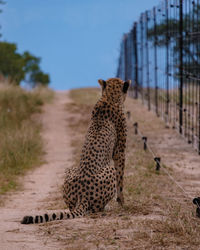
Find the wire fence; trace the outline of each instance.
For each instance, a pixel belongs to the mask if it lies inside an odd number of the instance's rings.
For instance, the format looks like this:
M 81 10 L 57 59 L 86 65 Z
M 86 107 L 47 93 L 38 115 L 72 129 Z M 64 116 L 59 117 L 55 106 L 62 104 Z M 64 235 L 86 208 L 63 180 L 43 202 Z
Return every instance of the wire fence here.
M 149 110 L 154 110 L 158 116 L 162 117 L 167 125 L 177 130 L 197 151 L 200 155 L 200 0 L 166 0 L 161 2 L 159 6 L 155 7 L 151 10 L 141 14 L 138 22 L 135 22 L 130 32 L 124 35 L 121 44 L 119 60 L 117 72 L 117 77 L 125 80 L 132 79 L 132 84 L 130 91 L 130 96 L 134 98 L 141 98 L 143 103 L 146 104 Z

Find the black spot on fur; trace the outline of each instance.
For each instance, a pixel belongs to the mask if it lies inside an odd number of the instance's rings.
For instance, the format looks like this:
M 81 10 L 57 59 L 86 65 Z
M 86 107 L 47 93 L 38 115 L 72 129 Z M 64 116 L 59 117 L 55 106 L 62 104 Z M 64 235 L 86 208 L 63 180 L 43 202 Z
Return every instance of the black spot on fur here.
M 39 221 L 39 216 L 36 216 L 35 219 L 35 223 L 38 223 Z
M 43 223 L 43 218 L 44 217 L 40 216 L 40 222 Z
M 63 218 L 63 213 L 61 211 L 60 216 L 60 220 L 64 219 Z
M 107 88 L 106 87 L 106 81 L 103 80 L 103 89 Z
M 25 216 L 21 222 L 21 224 L 33 224 L 33 217 L 31 216 Z
M 129 82 L 124 82 L 123 90 L 124 94 L 125 92 L 126 94 L 129 87 Z
M 50 221 L 49 220 L 49 218 L 48 214 L 45 214 L 44 217 L 46 222 Z

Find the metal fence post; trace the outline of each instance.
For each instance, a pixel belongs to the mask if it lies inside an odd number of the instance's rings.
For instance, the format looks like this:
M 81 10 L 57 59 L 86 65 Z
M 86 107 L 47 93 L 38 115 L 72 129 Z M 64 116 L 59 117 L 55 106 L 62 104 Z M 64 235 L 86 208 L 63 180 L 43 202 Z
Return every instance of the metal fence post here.
M 199 140 L 198 143 L 198 153 L 200 156 L 200 86 L 199 89 L 199 122 L 198 120 L 199 124 L 199 128 L 197 129 L 199 129 L 198 140 Z
M 149 55 L 148 40 L 148 23 L 149 19 L 148 15 L 148 11 L 146 11 L 145 14 L 145 24 L 146 38 L 145 36 L 146 40 L 145 42 L 146 46 L 146 63 L 145 61 L 146 66 L 147 80 L 147 90 L 148 110 L 151 110 L 150 92 L 150 79 L 149 64 Z
M 122 48 L 120 51 L 120 55 L 118 61 L 118 66 L 116 76 L 117 78 L 121 78 L 121 71 L 122 67 L 121 63 L 122 55 Z
M 127 40 L 127 36 L 125 33 L 124 38 L 124 64 L 125 68 L 124 73 L 124 79 L 125 81 L 128 80 L 128 47 Z
M 144 103 L 144 91 L 143 87 L 144 85 L 143 80 L 144 82 L 144 75 L 143 77 L 144 71 L 143 59 L 144 53 L 144 48 L 143 44 L 144 38 L 143 40 L 144 30 L 144 26 L 143 22 L 144 18 L 144 14 L 142 13 L 140 17 L 140 54 L 139 52 L 140 59 L 140 70 L 141 74 L 140 79 L 140 91 L 142 99 L 142 103 Z
M 169 121 L 169 38 L 170 40 L 169 35 L 169 28 L 168 11 L 168 1 L 165 1 L 166 17 L 166 103 L 165 114 L 166 118 L 165 121 L 166 123 L 168 119 Z
M 134 87 L 135 91 L 135 99 L 139 98 L 138 97 L 138 57 L 137 42 L 137 22 L 134 23 L 133 34 L 133 38 L 134 54 L 135 61 L 134 68 L 135 73 L 134 76 L 135 76 L 134 83 L 135 87 L 134 85 L 135 89 Z
M 179 77 L 180 81 L 179 86 L 179 131 L 182 135 L 183 129 L 182 131 L 183 121 L 183 0 L 179 0 L 179 60 L 180 58 L 179 67 Z
M 158 107 L 158 77 L 157 72 L 158 68 L 157 61 L 157 39 L 158 41 L 157 35 L 157 31 L 156 14 L 156 9 L 154 6 L 153 10 L 154 22 L 154 67 L 155 65 L 154 69 L 155 85 L 155 104 L 156 112 L 157 116 L 159 116 Z

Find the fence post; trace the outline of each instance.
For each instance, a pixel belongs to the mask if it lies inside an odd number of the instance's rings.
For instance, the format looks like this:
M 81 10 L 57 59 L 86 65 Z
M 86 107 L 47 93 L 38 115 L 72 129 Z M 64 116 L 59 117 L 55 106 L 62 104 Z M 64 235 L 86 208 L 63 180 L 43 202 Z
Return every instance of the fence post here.
M 129 33 L 127 33 L 127 73 L 126 80 L 132 79 L 131 76 L 131 71 L 132 65 L 131 67 L 132 62 L 131 57 L 132 53 L 130 45 L 131 34 Z
M 133 38 L 134 54 L 135 62 L 134 67 L 135 75 L 134 73 L 135 79 L 134 78 L 135 89 L 135 99 L 139 98 L 138 97 L 138 57 L 137 42 L 137 22 L 134 23 L 133 34 Z
M 179 75 L 180 79 L 179 92 L 179 131 L 182 135 L 183 115 L 183 0 L 179 0 L 179 61 L 180 59 L 179 66 Z
M 146 11 L 145 14 L 146 34 L 146 63 L 145 61 L 147 72 L 147 90 L 148 106 L 148 110 L 151 110 L 150 95 L 150 85 L 149 87 L 150 80 L 149 65 L 149 55 L 148 40 L 148 23 L 149 19 L 148 15 L 148 11 Z
M 143 56 L 144 54 L 143 38 L 144 32 L 144 24 L 143 26 L 144 18 L 144 14 L 142 13 L 140 17 L 140 34 L 141 32 L 140 37 L 140 73 L 141 71 L 140 79 L 140 91 L 142 99 L 142 103 L 144 103 L 144 92 L 143 88 L 144 84 L 143 82 L 144 78 L 143 74 L 144 74 Z
M 155 102 L 156 112 L 157 116 L 159 116 L 158 107 L 158 77 L 157 72 L 158 68 L 157 61 L 157 39 L 158 41 L 157 34 L 157 30 L 156 13 L 156 9 L 154 6 L 153 10 L 154 22 L 154 62 L 155 66 L 154 69 L 155 85 Z
M 200 156 L 200 85 L 199 88 L 199 113 L 198 111 L 199 115 L 198 121 L 199 119 L 198 123 L 199 121 L 199 130 L 198 133 L 199 131 L 198 138 L 199 142 L 198 143 L 198 153 Z
M 169 119 L 169 100 L 170 102 L 169 97 L 169 38 L 170 40 L 169 33 L 169 27 L 168 10 L 168 1 L 165 1 L 166 17 L 166 100 L 165 117 L 166 115 L 165 121 L 166 123 Z
M 123 77 L 125 81 L 127 80 L 128 72 L 128 64 L 127 49 L 128 49 L 127 46 L 127 36 L 128 35 L 124 34 L 124 40 L 123 38 L 124 46 L 124 77 Z
M 122 77 L 121 74 L 122 64 L 121 66 L 122 54 L 122 45 L 121 43 L 120 53 L 118 61 L 118 66 L 116 76 L 117 78 L 121 78 Z

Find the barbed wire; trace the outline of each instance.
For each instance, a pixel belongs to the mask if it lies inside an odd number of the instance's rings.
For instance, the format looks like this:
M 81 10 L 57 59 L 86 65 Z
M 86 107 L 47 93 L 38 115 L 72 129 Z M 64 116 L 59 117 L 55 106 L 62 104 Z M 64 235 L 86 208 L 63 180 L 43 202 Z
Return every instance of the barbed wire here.
M 138 127 L 138 123 L 136 122 L 133 124 L 135 128 L 135 134 L 140 136 L 144 143 L 144 150 L 148 150 L 151 154 L 153 156 L 154 160 L 155 161 L 157 166 L 156 165 L 156 170 L 163 170 L 168 177 L 182 192 L 185 197 L 189 200 L 193 200 L 193 203 L 196 204 L 198 209 L 200 210 L 200 204 L 199 205 L 198 201 L 200 202 L 200 200 L 198 198 L 194 198 L 189 194 L 188 193 L 177 181 L 169 172 L 164 164 L 162 164 L 160 160 L 161 158 L 156 156 L 156 154 L 152 148 L 147 141 L 147 137 L 143 135 L 139 128 Z

